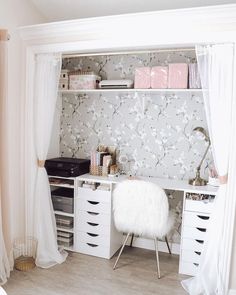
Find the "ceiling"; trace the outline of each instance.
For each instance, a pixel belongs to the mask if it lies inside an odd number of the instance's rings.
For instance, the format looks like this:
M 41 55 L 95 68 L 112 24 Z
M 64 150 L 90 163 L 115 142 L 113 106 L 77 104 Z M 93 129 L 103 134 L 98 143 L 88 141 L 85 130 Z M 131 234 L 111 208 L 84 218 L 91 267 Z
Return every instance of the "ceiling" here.
M 225 4 L 231 4 L 235 3 L 235 0 L 30 0 L 39 12 L 44 15 L 47 21 L 57 21 L 91 17 L 111 15 L 130 13 L 150 11 L 156 10 L 171 9 L 183 8 L 214 5 Z

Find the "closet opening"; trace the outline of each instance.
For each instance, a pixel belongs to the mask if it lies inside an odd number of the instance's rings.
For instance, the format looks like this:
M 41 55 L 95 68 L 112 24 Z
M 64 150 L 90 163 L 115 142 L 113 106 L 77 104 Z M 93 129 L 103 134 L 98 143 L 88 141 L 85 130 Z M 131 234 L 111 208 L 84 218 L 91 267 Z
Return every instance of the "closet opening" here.
M 205 150 L 204 138 L 194 134 L 193 129 L 199 125 L 207 130 L 207 125 L 201 86 L 196 66 L 196 56 L 195 49 L 191 47 L 185 48 L 166 48 L 154 50 L 147 50 L 85 54 L 84 53 L 62 54 L 62 68 L 51 145 L 48 158 L 63 157 L 86 159 L 91 159 L 91 152 L 96 151 L 100 145 L 114 147 L 116 151 L 116 162 L 119 171 L 126 175 L 177 180 L 187 180 L 194 177 L 195 170 Z M 169 237 L 173 254 L 180 254 L 182 214 L 184 191 L 166 190 L 169 197 L 170 206 L 176 214 L 175 226 Z M 209 169 L 213 164 L 212 155 L 208 153 L 202 166 L 201 174 L 204 179 L 208 177 Z M 129 80 L 134 83 L 123 85 L 105 84 L 104 88 L 99 87 L 100 81 L 112 81 L 116 83 Z M 152 248 L 154 247 L 140 240 L 139 246 Z M 165 243 L 161 243 L 161 251 L 167 252 Z M 173 78 L 168 71 L 173 71 Z M 175 80 L 176 72 L 179 77 Z M 154 75 L 158 76 L 156 81 Z M 160 73 L 162 74 L 160 83 Z M 172 79 L 171 83 L 168 79 Z

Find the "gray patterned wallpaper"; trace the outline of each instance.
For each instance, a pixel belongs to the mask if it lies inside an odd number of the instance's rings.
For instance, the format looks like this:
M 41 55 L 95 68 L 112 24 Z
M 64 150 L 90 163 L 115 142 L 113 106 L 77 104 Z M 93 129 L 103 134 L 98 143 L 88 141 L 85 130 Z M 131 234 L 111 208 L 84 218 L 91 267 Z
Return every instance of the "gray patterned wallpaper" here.
M 207 128 L 202 95 L 198 93 L 164 93 L 138 94 L 130 93 L 76 94 L 63 95 L 61 125 L 61 136 L 60 147 L 62 156 L 83 157 L 89 157 L 91 150 L 96 148 L 100 144 L 117 146 L 118 152 L 118 160 L 120 154 L 128 156 L 128 163 L 122 169 L 129 173 L 139 175 L 187 179 L 194 175 L 194 171 L 199 163 L 206 147 L 203 137 L 199 134 L 192 133 L 193 127 L 200 126 Z M 171 62 L 192 62 L 196 57 L 190 52 L 154 53 L 134 55 L 100 56 L 69 59 L 64 59 L 62 68 L 73 69 L 91 70 L 101 75 L 103 79 L 114 79 L 129 78 L 133 79 L 135 67 L 167 64 Z M 207 177 L 208 167 L 212 162 L 212 157 L 209 153 L 203 165 L 202 175 Z

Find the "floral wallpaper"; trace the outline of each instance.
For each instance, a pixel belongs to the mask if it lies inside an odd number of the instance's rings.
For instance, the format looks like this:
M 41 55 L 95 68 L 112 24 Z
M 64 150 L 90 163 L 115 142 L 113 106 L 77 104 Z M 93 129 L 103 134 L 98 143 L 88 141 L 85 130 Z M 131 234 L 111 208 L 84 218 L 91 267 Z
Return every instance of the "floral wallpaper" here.
M 117 146 L 117 157 L 119 161 L 119 155 L 127 155 L 128 163 L 119 167 L 128 173 L 137 175 L 187 179 L 193 176 L 195 169 L 199 163 L 206 147 L 204 137 L 191 131 L 198 125 L 207 129 L 202 93 L 198 92 L 189 92 L 167 93 L 161 93 L 116 93 L 112 92 L 91 94 L 69 94 L 63 95 L 61 125 L 61 141 L 60 146 L 62 156 L 83 157 L 89 158 L 91 150 L 95 149 L 100 144 Z M 141 66 L 167 64 L 171 62 L 191 62 L 195 58 L 192 52 L 153 53 L 134 55 L 100 56 L 69 59 L 64 59 L 62 68 L 88 70 L 96 72 L 104 79 L 115 79 L 128 78 L 133 79 L 135 67 Z M 209 164 L 211 166 L 212 160 L 210 152 L 203 165 L 202 175 L 207 177 Z
M 62 156 L 89 158 L 91 150 L 95 149 L 100 144 L 116 146 L 118 163 L 121 169 L 130 174 L 136 175 L 182 179 L 187 179 L 194 176 L 194 172 L 207 146 L 202 135 L 192 131 L 197 126 L 207 127 L 202 94 L 198 92 L 156 93 L 147 93 L 140 94 L 127 92 L 119 92 L 72 94 L 63 94 L 62 103 L 60 147 Z M 191 62 L 195 60 L 195 56 L 189 52 L 154 53 L 134 55 L 121 55 L 88 57 L 68 59 L 63 59 L 63 68 L 71 70 L 77 69 L 93 71 L 98 74 L 104 79 L 134 79 L 134 73 L 135 67 L 145 66 L 163 65 L 173 62 Z M 182 207 L 182 195 L 178 192 L 168 192 L 171 208 L 176 212 L 176 220 L 175 227 L 170 236 L 170 240 L 178 243 L 180 238 Z M 203 164 L 201 173 L 203 177 L 208 177 L 208 167 L 212 165 L 212 157 L 210 151 Z M 128 160 L 126 164 L 119 163 L 119 155 L 125 155 Z

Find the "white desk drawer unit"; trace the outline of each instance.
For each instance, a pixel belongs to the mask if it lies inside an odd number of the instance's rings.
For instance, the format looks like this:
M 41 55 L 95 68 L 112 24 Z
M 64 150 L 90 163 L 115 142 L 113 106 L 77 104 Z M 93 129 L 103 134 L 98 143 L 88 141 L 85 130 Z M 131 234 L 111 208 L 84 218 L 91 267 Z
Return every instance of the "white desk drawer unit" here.
M 190 275 L 191 276 L 195 276 L 197 269 L 199 265 L 198 263 L 194 263 L 190 262 L 180 261 L 179 266 L 179 273 L 184 274 Z
M 185 202 L 185 210 L 188 211 L 195 211 L 203 213 L 208 213 L 208 215 L 211 211 L 213 206 L 213 202 L 212 201 L 200 200 L 202 201 L 196 200 L 188 200 L 188 198 Z
M 97 190 L 99 189 L 93 190 L 89 188 L 85 188 L 79 187 L 78 190 L 78 197 L 82 199 L 91 201 L 100 202 L 111 203 L 111 191 Z
M 106 203 L 98 201 L 92 201 L 87 199 L 79 198 L 78 196 L 77 202 L 78 206 L 77 206 L 80 210 L 85 211 L 94 211 L 99 213 L 103 213 L 110 214 L 111 212 L 111 203 Z
M 184 250 L 182 250 L 182 260 L 185 262 L 195 263 L 198 264 L 200 263 L 200 259 L 201 253 L 200 251 Z
M 78 218 L 78 222 L 77 220 L 76 227 L 77 231 L 83 232 L 87 232 L 89 233 L 109 236 L 110 232 L 110 225 L 102 225 L 97 223 L 93 223 L 85 220 L 79 220 L 79 216 Z M 80 213 L 81 212 L 78 212 L 78 217 Z
M 78 187 L 78 194 L 76 200 L 76 222 L 75 226 L 76 230 L 75 239 L 75 248 L 78 252 L 99 257 L 110 259 L 119 248 L 122 242 L 122 235 L 115 230 L 112 218 L 112 190 L 108 191 L 98 190 L 99 189 L 93 190 L 88 188 Z
M 191 227 L 206 228 L 208 227 L 209 219 L 210 218 L 209 214 L 205 214 L 194 212 L 185 211 L 184 218 L 184 225 Z
M 76 245 L 76 251 L 77 251 L 83 254 L 90 255 L 98 257 L 110 259 L 110 249 L 109 245 L 107 248 L 105 245 L 101 244 L 97 244 L 86 242 L 78 242 L 74 245 Z
M 83 221 L 88 223 L 89 224 L 93 224 L 94 226 L 99 225 L 111 226 L 110 225 L 111 221 L 110 220 L 110 213 L 106 214 L 97 212 L 93 210 L 94 211 L 85 211 L 79 210 L 78 213 L 79 218 L 78 219 L 78 223 L 83 222 Z
M 212 195 L 191 193 L 186 192 L 185 197 L 183 211 L 182 231 L 181 236 L 181 243 L 180 256 L 179 271 L 180 273 L 194 276 L 200 263 L 201 259 L 201 255 L 205 240 L 206 240 L 207 230 L 209 223 L 210 218 L 210 214 L 214 204 L 214 196 Z
M 97 234 L 93 233 L 94 234 L 87 232 L 79 232 L 79 233 L 78 237 L 80 242 L 84 243 L 88 243 L 98 245 L 103 245 L 107 247 L 109 247 L 110 241 L 110 237 L 111 236 L 102 234 L 96 233 Z
M 181 249 L 183 250 L 181 251 L 186 250 L 199 251 L 201 252 L 203 248 L 204 242 L 204 240 L 198 239 L 192 239 L 186 238 L 182 238 Z

